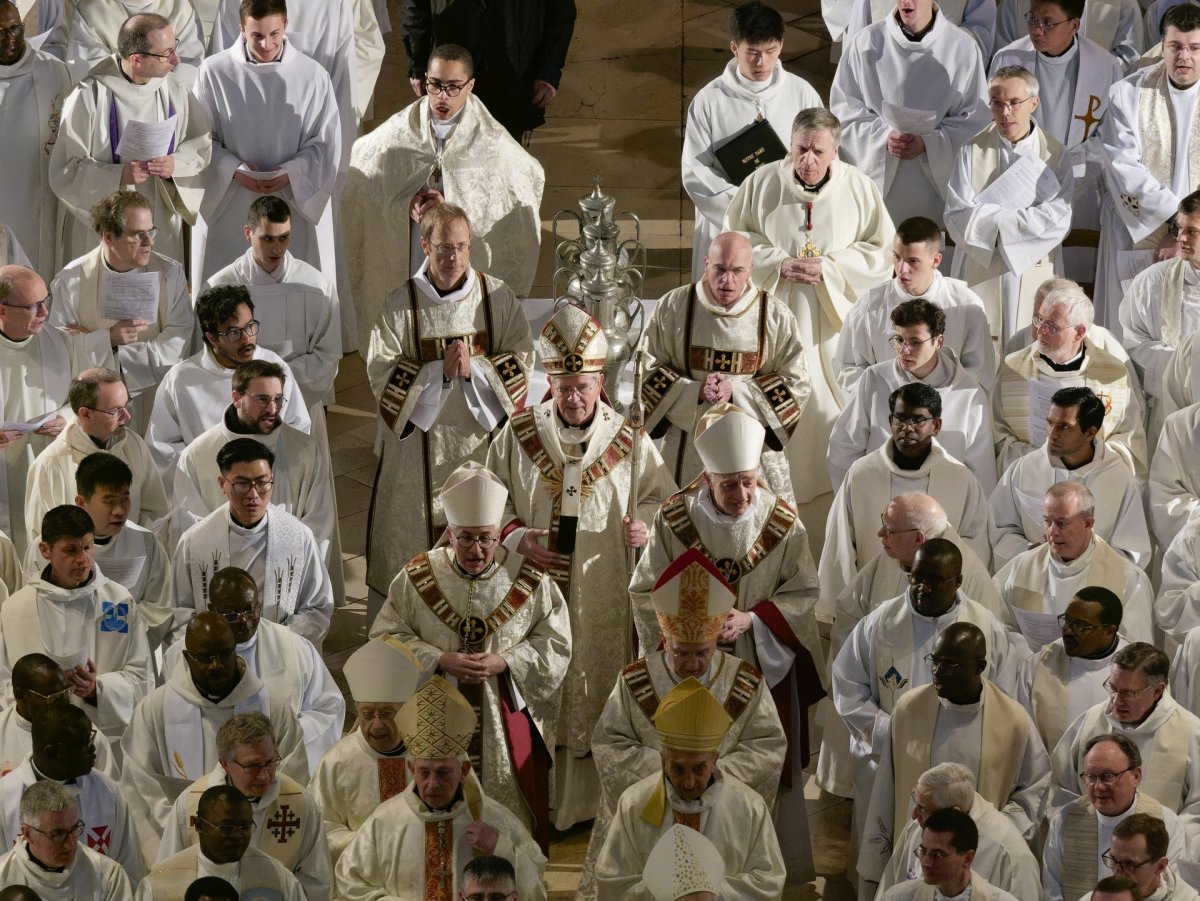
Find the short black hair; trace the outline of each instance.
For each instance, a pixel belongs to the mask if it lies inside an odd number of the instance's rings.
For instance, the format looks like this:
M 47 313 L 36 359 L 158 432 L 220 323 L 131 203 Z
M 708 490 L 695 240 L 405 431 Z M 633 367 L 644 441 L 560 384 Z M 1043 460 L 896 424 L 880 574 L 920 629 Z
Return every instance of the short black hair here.
M 1087 431 L 1092 428 L 1102 429 L 1106 411 L 1104 403 L 1089 387 L 1075 386 L 1060 389 L 1051 396 L 1051 404 L 1060 408 L 1077 407 L 1077 420 L 1081 431 Z
M 75 472 L 76 493 L 86 500 L 91 498 L 99 488 L 107 488 L 115 490 L 130 487 L 133 481 L 133 472 L 125 461 L 113 454 L 105 452 L 91 453 L 81 461 Z
M 239 8 L 239 20 L 242 24 L 248 19 L 262 19 L 272 15 L 281 15 L 287 20 L 287 8 L 285 0 L 241 0 Z
M 224 285 L 210 288 L 202 293 L 195 303 L 195 311 L 203 333 L 216 335 L 222 322 L 236 317 L 238 307 L 245 304 L 253 315 L 254 305 L 248 288 L 243 285 Z
M 41 523 L 41 540 L 51 546 L 62 539 L 81 539 L 94 533 L 94 524 L 89 514 L 80 507 L 73 505 L 59 505 L 44 513 Z
M 20 657 L 13 665 L 11 675 L 11 680 L 14 692 L 30 690 L 34 684 L 39 681 L 40 674 L 48 672 L 61 671 L 60 665 L 47 655 L 39 652 L 33 652 Z
M 730 27 L 732 40 L 736 43 L 746 42 L 752 44 L 766 43 L 773 40 L 782 42 L 784 37 L 784 21 L 782 15 L 776 10 L 756 0 L 735 7 L 731 19 Z
M 223 474 L 236 464 L 264 460 L 273 468 L 275 459 L 274 453 L 260 441 L 247 437 L 240 437 L 227 442 L 218 452 L 216 459 L 219 471 Z
M 1061 8 L 1068 19 L 1081 19 L 1085 8 L 1085 0 L 1033 0 L 1033 2 L 1046 2 L 1051 3 Z
M 1165 13 L 1162 18 L 1162 31 L 1164 41 L 1167 27 L 1173 27 L 1184 33 L 1200 30 L 1200 8 L 1187 3 L 1182 5 L 1174 6 Z
M 972 818 L 967 814 L 955 808 L 945 808 L 935 812 L 928 817 L 923 828 L 934 833 L 949 833 L 951 837 L 951 844 L 957 853 L 964 854 L 978 849 L 978 829 Z
M 264 220 L 278 224 L 289 222 L 291 218 L 291 210 L 288 204 L 281 198 L 275 195 L 265 195 L 258 198 L 250 205 L 247 217 L 247 225 L 253 232 Z
M 1123 618 L 1123 605 L 1121 600 L 1115 593 L 1108 589 L 1100 586 L 1085 586 L 1075 593 L 1075 598 L 1085 602 L 1096 603 L 1101 605 L 1100 618 L 1103 625 L 1110 626 L 1120 626 Z
M 935 244 L 935 250 L 941 251 L 943 242 L 943 233 L 941 227 L 935 222 L 929 218 L 917 216 L 903 220 L 896 228 L 896 236 L 904 246 L 920 243 Z
M 231 382 L 232 389 L 240 394 L 245 394 L 251 381 L 257 378 L 277 378 L 286 386 L 287 372 L 281 364 L 265 359 L 255 359 L 240 364 L 234 369 Z
M 430 54 L 426 67 L 427 69 L 434 59 L 439 59 L 450 62 L 458 62 L 466 67 L 468 74 L 468 78 L 472 78 L 474 73 L 474 59 L 469 50 L 459 44 L 445 43 L 434 47 Z
M 485 884 L 493 884 L 505 879 L 511 880 L 515 884 L 516 879 L 514 868 L 510 861 L 505 858 L 495 855 L 485 855 L 471 859 L 463 868 L 463 882 L 469 876 Z
M 250 801 L 240 790 L 233 786 L 225 783 L 221 783 L 210 787 L 201 794 L 197 806 L 197 815 L 203 817 L 211 811 L 211 807 L 217 803 L 239 803 L 243 802 L 249 805 Z
M 892 324 L 897 327 L 912 327 L 923 324 L 928 327 L 931 337 L 936 337 L 944 334 L 946 321 L 945 314 L 941 307 L 923 298 L 915 298 L 901 303 L 892 310 L 890 317 Z
M 892 391 L 888 398 L 889 413 L 894 412 L 897 400 L 903 400 L 909 408 L 923 408 L 928 410 L 933 418 L 940 418 L 942 414 L 942 399 L 937 389 L 923 382 L 909 382 Z
M 1106 877 L 1098 881 L 1093 889 L 1093 893 L 1100 892 L 1111 894 L 1119 894 L 1124 892 L 1129 894 L 1131 901 L 1144 901 L 1144 897 L 1141 892 L 1138 883 L 1130 878 L 1115 875 Z
M 46 704 L 31 721 L 30 732 L 34 748 L 42 747 L 71 727 L 78 725 L 90 724 L 90 720 L 83 708 L 69 704 Z
M 228 882 L 218 877 L 212 876 L 199 877 L 189 884 L 184 895 L 184 901 L 199 901 L 204 898 L 211 899 L 215 901 L 239 901 L 238 891 Z

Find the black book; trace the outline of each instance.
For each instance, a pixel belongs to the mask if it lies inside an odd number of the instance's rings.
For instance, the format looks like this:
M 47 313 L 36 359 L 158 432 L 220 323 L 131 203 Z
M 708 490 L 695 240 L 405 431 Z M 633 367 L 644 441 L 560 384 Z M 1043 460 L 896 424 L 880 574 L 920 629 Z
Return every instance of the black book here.
M 735 135 L 713 153 L 732 184 L 740 186 L 749 175 L 760 166 L 783 159 L 788 151 L 769 122 L 764 119 L 755 121 Z

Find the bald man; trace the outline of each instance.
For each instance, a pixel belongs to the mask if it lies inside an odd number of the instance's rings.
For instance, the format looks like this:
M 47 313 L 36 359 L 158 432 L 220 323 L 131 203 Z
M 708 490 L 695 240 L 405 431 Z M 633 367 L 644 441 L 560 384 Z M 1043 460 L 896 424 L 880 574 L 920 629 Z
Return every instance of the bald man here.
M 12 538 L 22 559 L 27 550 L 27 530 L 24 518 L 27 473 L 34 459 L 66 427 L 67 399 L 72 376 L 94 366 L 113 368 L 107 333 L 75 336 L 46 325 L 50 297 L 45 281 L 31 269 L 20 266 L 2 266 L 0 274 L 0 424 L 28 424 L 20 428 L 0 428 L 0 530 Z
M 659 300 L 642 338 L 645 351 L 642 397 L 645 407 L 645 426 L 653 438 L 664 438 L 663 455 L 678 485 L 687 485 L 703 468 L 689 437 L 702 414 L 715 403 L 732 402 L 755 417 L 766 428 L 766 449 L 761 462 L 761 475 L 774 495 L 792 502 L 791 478 L 784 450 L 791 438 L 811 392 L 798 323 L 786 305 L 754 284 L 750 276 L 753 260 L 750 242 L 742 235 L 727 231 L 714 238 L 705 257 L 703 277 L 699 281 L 670 291 Z

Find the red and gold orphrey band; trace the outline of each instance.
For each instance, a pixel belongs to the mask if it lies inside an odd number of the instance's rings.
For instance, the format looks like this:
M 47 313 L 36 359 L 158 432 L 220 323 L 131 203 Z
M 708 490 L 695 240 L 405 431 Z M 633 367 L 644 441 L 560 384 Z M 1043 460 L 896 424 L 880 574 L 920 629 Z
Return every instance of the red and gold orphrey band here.
M 796 514 L 785 502 L 777 498 L 767 521 L 746 554 L 736 561 L 731 558 L 716 558 L 704 545 L 688 513 L 683 492 L 678 492 L 665 502 L 662 508 L 663 518 L 676 537 L 685 547 L 698 549 L 721 570 L 723 576 L 732 586 L 748 574 L 780 544 L 796 520 Z

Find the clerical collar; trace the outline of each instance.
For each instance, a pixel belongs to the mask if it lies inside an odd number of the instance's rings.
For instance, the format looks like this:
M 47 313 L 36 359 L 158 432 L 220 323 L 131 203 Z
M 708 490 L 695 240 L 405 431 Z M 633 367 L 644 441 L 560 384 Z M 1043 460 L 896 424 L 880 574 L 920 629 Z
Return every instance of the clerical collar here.
M 932 449 L 932 441 L 919 458 L 908 458 L 903 455 L 898 453 L 893 439 L 889 439 L 889 454 L 892 461 L 896 468 L 905 471 L 915 471 L 921 469 L 925 464 Z
M 969 880 L 962 893 L 952 896 L 948 896 L 941 892 L 939 888 L 935 887 L 934 893 L 935 901 L 969 901 L 972 895 L 973 884 Z
M 1077 52 L 1079 44 L 1077 35 L 1072 41 L 1068 48 L 1059 54 L 1053 55 L 1039 51 L 1039 56 L 1045 61 L 1049 62 L 1053 65 L 1057 65 L 1070 60 Z
M 30 861 L 43 871 L 53 873 L 60 874 L 66 872 L 66 867 L 50 867 L 41 862 L 32 852 L 27 843 L 26 848 L 26 852 Z
M 932 12 L 929 24 L 919 32 L 912 32 L 903 24 L 898 11 L 893 14 L 902 34 L 909 40 L 915 42 L 919 42 L 932 31 L 936 22 L 938 11 L 936 7 L 932 10 Z
M 406 746 L 403 740 L 395 747 L 391 750 L 377 753 L 384 757 L 391 758 L 403 757 L 406 753 Z
M 458 576 L 469 581 L 483 580 L 489 578 L 494 572 L 498 564 L 494 558 L 485 569 L 482 573 L 475 574 L 469 573 L 461 567 L 456 557 L 451 553 L 451 559 L 453 568 Z
M 231 523 L 234 528 L 246 534 L 256 532 L 265 527 L 268 519 L 267 512 L 263 516 L 256 524 L 245 524 L 238 520 L 230 506 L 228 514 Z
M 555 417 L 557 421 L 560 439 L 564 430 L 570 432 L 589 433 L 596 422 L 596 412 L 584 423 L 578 425 L 574 425 L 566 422 L 561 415 L 557 408 L 555 408 Z M 586 438 L 579 440 L 586 440 Z
M 84 433 L 99 450 L 108 450 L 116 443 L 117 437 L 115 434 L 108 439 L 103 441 L 85 432 Z
M 1103 660 L 1115 653 L 1120 641 L 1120 636 L 1114 636 L 1113 640 L 1107 648 L 1089 655 L 1081 655 L 1076 659 L 1089 660 Z
M 1069 360 L 1064 363 L 1057 363 L 1044 354 L 1038 354 L 1041 358 L 1053 371 L 1058 372 L 1077 371 L 1081 369 L 1084 360 L 1086 349 L 1086 345 L 1081 345 L 1079 353 Z
M 424 808 L 429 812 L 434 813 L 444 812 L 450 810 L 464 799 L 461 782 L 454 796 L 448 804 L 443 807 L 435 808 L 425 802 L 414 789 L 414 792 Z
M 42 571 L 41 576 L 41 580 L 50 585 L 63 591 L 76 591 L 89 585 L 95 580 L 96 572 L 94 565 L 89 573 L 88 578 L 78 586 L 72 588 L 68 588 L 59 585 L 51 580 L 51 565 L 47 564 Z
M 257 438 L 263 437 L 257 428 L 245 425 L 237 416 L 237 408 L 232 404 L 226 408 L 223 419 L 225 427 L 231 432 L 235 434 L 246 435 L 253 435 Z
M 281 63 L 288 43 L 286 38 L 281 42 L 279 50 L 275 58 L 268 61 L 262 61 L 255 59 L 250 52 L 246 41 L 243 37 L 241 41 L 243 49 L 245 60 L 252 65 L 265 65 L 277 63 Z
M 796 182 L 801 186 L 803 190 L 813 193 L 819 193 L 824 186 L 829 182 L 832 174 L 832 165 L 824 177 L 819 182 L 814 185 L 807 185 L 793 170 L 793 175 Z
M 111 543 L 115 536 L 101 536 L 93 534 L 93 540 L 94 544 L 103 547 Z

